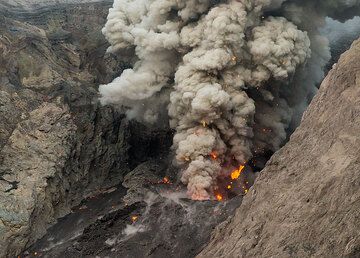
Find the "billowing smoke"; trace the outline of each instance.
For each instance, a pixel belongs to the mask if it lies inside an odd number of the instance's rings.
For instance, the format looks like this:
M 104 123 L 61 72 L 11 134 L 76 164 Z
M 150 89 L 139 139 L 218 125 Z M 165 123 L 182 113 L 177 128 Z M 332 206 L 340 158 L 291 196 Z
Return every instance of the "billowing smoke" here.
M 359 6 L 360 0 L 295 0 L 289 1 L 277 0 L 115 0 L 103 32 L 112 46 L 107 51 L 123 55 L 133 53 L 133 68 L 126 70 L 110 84 L 100 86 L 102 104 L 118 104 L 126 107 L 128 116 L 143 122 L 155 124 L 160 120 L 168 119 L 170 126 L 176 130 L 173 143 L 176 162 L 181 168 L 181 179 L 188 187 L 188 193 L 194 199 L 202 200 L 212 198 L 218 177 L 230 173 L 233 168 L 248 161 L 253 155 L 277 150 L 287 137 L 289 132 L 298 124 L 302 113 L 315 93 L 317 85 L 324 76 L 323 69 L 330 58 L 328 41 L 318 33 L 326 16 L 344 19 L 352 7 Z

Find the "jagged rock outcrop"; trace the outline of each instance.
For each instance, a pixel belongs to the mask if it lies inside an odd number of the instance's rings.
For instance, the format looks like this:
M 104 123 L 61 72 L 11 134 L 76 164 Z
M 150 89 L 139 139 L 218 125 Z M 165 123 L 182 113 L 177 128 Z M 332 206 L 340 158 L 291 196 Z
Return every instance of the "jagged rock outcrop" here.
M 360 257 L 360 130 L 360 40 L 354 42 L 350 50 L 341 56 L 340 60 L 333 68 L 323 82 L 319 91 L 304 115 L 301 125 L 291 137 L 290 142 L 272 157 L 232 219 L 218 227 L 207 247 L 197 257 Z
M 100 106 L 97 99 L 97 88 L 99 84 L 110 82 L 126 65 L 114 56 L 105 54 L 108 45 L 101 33 L 107 13 L 113 1 L 70 0 L 61 5 L 54 1 L 16 1 L 0 0 L 0 104 L 0 257 L 14 257 L 40 237 L 45 234 L 47 228 L 60 217 L 68 213 L 71 207 L 80 202 L 84 196 L 99 188 L 115 185 L 121 182 L 125 174 L 150 156 L 155 156 L 169 146 L 171 137 L 166 128 L 156 132 L 136 123 L 127 121 L 120 109 Z
M 61 197 L 61 188 L 57 189 L 55 185 L 48 185 L 48 179 L 60 176 L 71 151 L 72 141 L 74 141 L 76 128 L 71 116 L 67 111 L 66 107 L 57 106 L 52 103 L 45 103 L 29 113 L 29 117 L 20 122 L 7 140 L 7 143 L 1 151 L 2 162 L 1 169 L 1 188 L 3 191 L 0 198 L 1 216 L 0 228 L 2 232 L 1 239 L 1 243 L 4 249 L 16 249 L 20 245 L 25 246 L 28 241 L 33 241 L 44 231 L 45 223 L 38 223 L 37 221 L 51 222 L 48 219 L 56 217 L 54 207 L 50 204 L 62 203 Z M 29 229 L 33 223 L 36 225 L 30 233 Z

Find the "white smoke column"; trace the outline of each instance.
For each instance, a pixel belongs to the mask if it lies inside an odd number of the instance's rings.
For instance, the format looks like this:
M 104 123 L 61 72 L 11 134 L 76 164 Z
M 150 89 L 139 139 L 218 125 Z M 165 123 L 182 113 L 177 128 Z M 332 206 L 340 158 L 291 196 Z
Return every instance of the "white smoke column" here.
M 360 0 L 337 1 L 263 0 L 230 0 L 226 1 L 204 0 L 115 0 L 114 7 L 110 10 L 107 23 L 103 31 L 111 46 L 108 51 L 121 53 L 134 51 L 136 58 L 132 69 L 125 70 L 121 76 L 108 85 L 100 85 L 101 100 L 102 104 L 119 104 L 127 107 L 128 117 L 151 123 L 156 122 L 167 104 L 171 127 L 176 129 L 173 145 L 176 155 L 176 160 L 182 170 L 181 180 L 188 186 L 188 193 L 193 199 L 202 200 L 212 198 L 214 188 L 218 177 L 230 172 L 231 168 L 247 162 L 255 152 L 262 153 L 268 150 L 276 151 L 286 138 L 288 128 L 302 112 L 308 101 L 316 91 L 316 84 L 323 76 L 322 68 L 330 57 L 326 40 L 319 36 L 318 29 L 327 13 L 334 15 L 342 15 L 341 10 L 357 4 Z M 213 159 L 211 153 L 216 153 L 217 159 Z M 274 13 L 278 17 L 273 17 L 268 13 Z
M 138 59 L 133 66 L 133 69 L 128 69 L 123 72 L 121 76 L 108 85 L 100 85 L 99 90 L 102 104 L 115 104 L 120 103 L 125 106 L 129 107 L 128 114 L 131 118 L 135 117 L 146 122 L 155 123 L 158 117 L 158 111 L 163 106 L 158 104 L 162 101 L 152 99 L 158 93 L 167 85 L 173 74 L 177 64 L 177 53 L 175 50 L 179 48 L 179 31 L 182 25 L 190 18 L 195 16 L 199 13 L 206 11 L 209 6 L 209 1 L 205 0 L 178 1 L 174 0 L 170 1 L 162 0 L 155 1 L 143 0 L 115 0 L 113 7 L 109 12 L 108 21 L 102 31 L 111 45 L 107 52 L 115 52 L 121 50 L 130 51 L 135 47 L 135 52 Z M 179 10 L 179 17 L 170 22 L 169 18 L 174 10 Z
M 183 61 L 175 75 L 175 91 L 171 94 L 169 112 L 171 119 L 171 126 L 175 127 L 177 132 L 174 138 L 174 146 L 178 163 L 188 163 L 182 177 L 182 181 L 188 185 L 189 193 L 193 199 L 209 199 L 213 195 L 212 191 L 221 172 L 220 164 L 235 159 L 239 165 L 246 163 L 252 155 L 253 133 L 252 129 L 255 110 L 255 103 L 245 92 L 250 86 L 261 91 L 262 85 L 271 78 L 282 80 L 287 79 L 289 74 L 293 73 L 298 65 L 304 62 L 310 55 L 310 43 L 306 33 L 299 31 L 295 26 L 284 19 L 271 17 L 261 21 L 262 11 L 265 3 L 251 4 L 245 4 L 234 0 L 213 8 L 195 24 L 191 24 L 183 28 L 181 34 L 181 44 L 190 48 L 190 52 L 183 57 Z M 213 152 L 217 153 L 218 159 L 212 160 L 209 154 Z M 250 40 L 245 42 L 245 32 Z M 268 91 L 270 100 L 272 97 Z

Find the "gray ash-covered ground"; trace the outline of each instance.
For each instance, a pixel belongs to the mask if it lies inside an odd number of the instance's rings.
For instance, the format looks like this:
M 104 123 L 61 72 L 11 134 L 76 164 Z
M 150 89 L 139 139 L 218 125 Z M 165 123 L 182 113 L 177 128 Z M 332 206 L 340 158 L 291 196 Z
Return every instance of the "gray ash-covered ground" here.
M 184 188 L 174 183 L 163 181 L 164 175 L 174 175 L 174 171 L 166 166 L 167 160 L 161 163 L 157 160 L 151 160 L 141 164 L 126 176 L 123 184 L 126 188 L 120 186 L 90 197 L 80 205 L 74 208 L 72 213 L 60 220 L 57 224 L 50 228 L 45 236 L 20 256 L 25 257 L 172 257 L 194 257 L 209 240 L 213 228 L 229 217 L 241 203 L 242 195 L 225 202 L 209 201 L 200 202 L 187 199 Z

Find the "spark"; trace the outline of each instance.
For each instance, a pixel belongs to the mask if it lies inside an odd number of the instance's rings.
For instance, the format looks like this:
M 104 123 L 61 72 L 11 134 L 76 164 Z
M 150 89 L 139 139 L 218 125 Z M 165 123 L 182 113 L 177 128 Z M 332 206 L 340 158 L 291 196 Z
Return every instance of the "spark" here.
M 213 160 L 217 160 L 218 156 L 218 153 L 216 151 L 212 151 L 210 154 L 211 159 Z
M 135 215 L 134 215 L 132 216 L 131 217 L 131 221 L 134 223 L 138 220 L 139 216 Z
M 170 179 L 166 176 L 162 179 L 162 183 L 166 184 L 170 184 Z
M 219 194 L 215 194 L 217 195 L 215 196 L 218 201 L 222 201 L 223 200 L 223 196 L 222 195 L 218 193 Z

